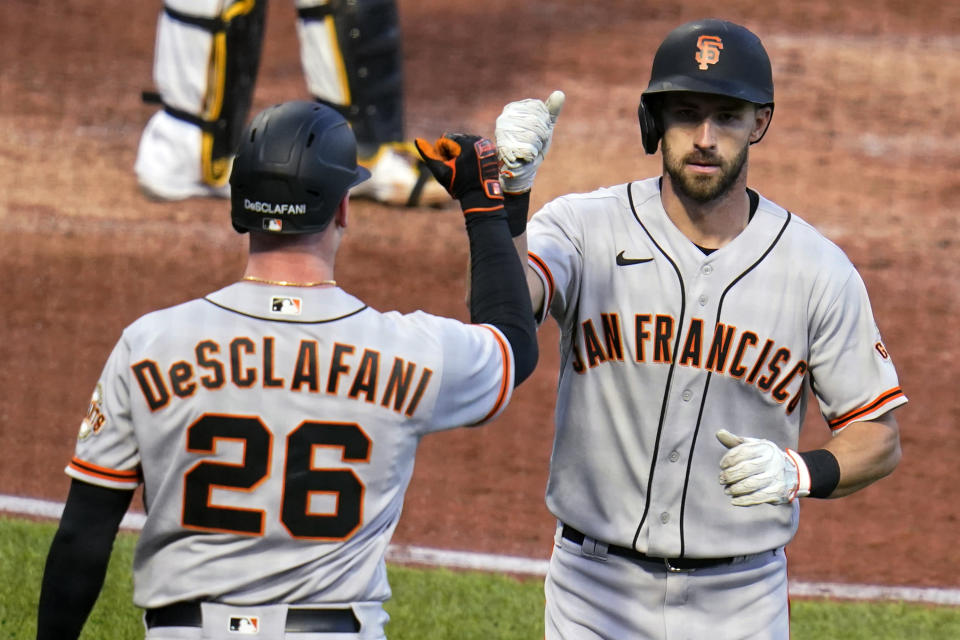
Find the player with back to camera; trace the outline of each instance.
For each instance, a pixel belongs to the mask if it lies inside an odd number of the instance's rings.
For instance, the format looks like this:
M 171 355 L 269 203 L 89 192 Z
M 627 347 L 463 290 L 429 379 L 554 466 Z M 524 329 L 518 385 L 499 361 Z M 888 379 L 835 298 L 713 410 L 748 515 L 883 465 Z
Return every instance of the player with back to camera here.
M 134 167 L 141 190 L 152 200 L 174 201 L 192 197 L 229 197 L 229 177 L 231 162 L 253 100 L 266 27 L 267 0 L 165 0 L 157 21 L 153 74 L 156 91 L 144 94 L 147 101 L 161 104 L 142 131 Z M 372 173 L 370 178 L 353 187 L 350 195 L 397 206 L 444 205 L 450 201 L 446 192 L 432 177 L 405 136 L 402 38 L 396 0 L 295 0 L 297 44 L 307 90 L 317 101 L 337 109 L 350 123 L 358 141 L 358 162 Z
M 498 119 L 496 133 L 511 227 L 522 256 L 528 257 L 527 281 L 539 323 L 550 313 L 559 324 L 561 356 L 553 449 L 545 503 L 558 522 L 545 588 L 547 639 L 788 639 L 789 627 L 785 547 L 797 531 L 800 497 L 837 498 L 854 492 L 891 473 L 900 457 L 898 424 L 891 410 L 907 402 L 873 316 L 864 283 L 845 254 L 808 223 L 747 187 L 749 146 L 760 141 L 771 122 L 774 104 L 771 64 L 759 39 L 745 27 L 709 18 L 685 24 L 670 33 L 657 50 L 639 109 L 642 145 L 650 155 L 660 147 L 664 175 L 551 200 L 527 222 L 528 192 L 549 144 L 564 96 L 557 91 L 546 102 L 530 99 L 508 104 Z M 811 389 L 833 436 L 820 449 L 796 452 Z
M 346 121 L 330 107 L 296 100 L 261 111 L 244 133 L 232 175 L 232 223 L 239 232 L 249 232 L 249 256 L 243 279 L 207 296 L 144 316 L 125 329 L 100 375 L 66 473 L 72 478 L 66 506 L 46 562 L 38 614 L 39 640 L 77 638 L 101 588 L 114 537 L 135 489 L 142 484 L 147 517 L 134 553 L 134 603 L 143 609 L 147 639 L 230 638 L 255 629 L 262 638 L 383 638 L 388 617 L 381 605 L 391 596 L 383 556 L 396 526 L 420 437 L 437 430 L 484 424 L 498 416 L 511 398 L 513 388 L 533 371 L 537 359 L 536 328 L 520 264 L 506 221 L 493 142 L 459 133 L 416 145 L 432 172 L 461 204 L 472 253 L 471 325 L 423 313 L 378 312 L 338 287 L 333 279 L 336 253 L 348 223 L 348 190 L 370 175 L 356 163 L 356 141 Z

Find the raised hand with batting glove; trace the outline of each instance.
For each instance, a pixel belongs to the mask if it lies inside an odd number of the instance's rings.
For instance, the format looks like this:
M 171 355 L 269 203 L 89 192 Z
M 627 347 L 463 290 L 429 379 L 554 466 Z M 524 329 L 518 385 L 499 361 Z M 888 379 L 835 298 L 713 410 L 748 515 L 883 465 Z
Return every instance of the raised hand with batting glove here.
M 480 212 L 495 212 L 503 209 L 504 197 L 498 177 L 497 148 L 489 139 L 474 135 L 457 133 L 444 135 L 431 145 L 427 140 L 420 138 L 415 139 L 415 146 L 431 172 L 440 184 L 445 187 L 452 197 L 460 201 L 464 214 Z
M 558 90 L 551 93 L 545 102 L 537 99 L 526 99 L 507 104 L 496 121 L 495 133 L 500 164 L 500 177 L 504 190 L 508 194 L 518 194 L 530 192 L 536 174 L 550 146 L 554 127 L 565 100 L 565 94 Z
M 558 90 L 551 93 L 545 102 L 537 99 L 527 99 L 508 103 L 496 121 L 495 131 L 500 171 L 500 181 L 506 196 L 505 202 L 511 234 L 515 239 L 525 233 L 531 189 L 536 173 L 543 161 L 552 139 L 553 130 L 565 100 L 565 94 Z M 526 249 L 525 244 L 517 248 L 525 257 Z
M 434 176 L 461 205 L 469 240 L 470 254 L 470 283 L 469 304 L 472 323 L 490 323 L 492 318 L 510 343 L 528 345 L 528 352 L 517 356 L 514 384 L 518 384 L 532 372 L 537 360 L 536 335 L 533 312 L 526 289 L 523 268 L 512 243 L 502 189 L 498 176 L 497 149 L 491 140 L 479 136 L 459 133 L 445 135 L 431 144 L 421 137 L 415 140 L 416 147 Z

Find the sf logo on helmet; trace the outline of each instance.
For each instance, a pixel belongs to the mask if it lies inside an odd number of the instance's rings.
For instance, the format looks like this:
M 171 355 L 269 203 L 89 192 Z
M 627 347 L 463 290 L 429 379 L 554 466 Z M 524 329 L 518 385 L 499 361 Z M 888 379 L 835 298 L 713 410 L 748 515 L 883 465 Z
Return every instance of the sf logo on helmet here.
M 702 35 L 698 38 L 697 45 L 698 51 L 695 58 L 699 65 L 699 70 L 707 70 L 709 64 L 715 64 L 719 61 L 720 51 L 723 47 L 721 38 L 717 36 L 706 35 Z

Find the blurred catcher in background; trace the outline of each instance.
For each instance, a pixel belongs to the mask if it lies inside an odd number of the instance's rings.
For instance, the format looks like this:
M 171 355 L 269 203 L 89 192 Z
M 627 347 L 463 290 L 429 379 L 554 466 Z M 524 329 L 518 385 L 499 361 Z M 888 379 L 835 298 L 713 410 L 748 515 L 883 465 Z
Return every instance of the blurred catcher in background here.
M 251 107 L 262 50 L 267 0 L 166 0 L 158 19 L 153 75 L 156 91 L 143 94 L 146 101 L 162 105 L 147 123 L 140 140 L 135 167 L 140 188 L 151 199 L 169 201 L 195 197 L 230 197 L 229 178 L 232 159 Z M 403 81 L 399 19 L 395 0 L 295 0 L 301 62 L 308 91 L 318 101 L 336 109 L 348 120 L 357 138 L 360 164 L 371 172 L 371 178 L 350 191 L 352 196 L 400 206 L 441 206 L 450 202 L 449 196 L 426 169 L 411 142 L 404 141 Z

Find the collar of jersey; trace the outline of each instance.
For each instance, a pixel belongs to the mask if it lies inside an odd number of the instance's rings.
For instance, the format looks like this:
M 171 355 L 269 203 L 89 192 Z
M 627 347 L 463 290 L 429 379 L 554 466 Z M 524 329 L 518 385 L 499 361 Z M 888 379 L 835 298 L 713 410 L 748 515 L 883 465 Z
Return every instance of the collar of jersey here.
M 363 302 L 350 294 L 338 288 L 331 287 L 303 288 L 265 285 L 247 282 L 237 282 L 204 297 L 207 301 L 220 307 L 243 315 L 273 321 L 303 323 L 331 322 L 356 314 L 367 307 Z M 298 315 L 274 313 L 271 309 L 277 298 L 287 298 L 296 299 L 301 309 Z

